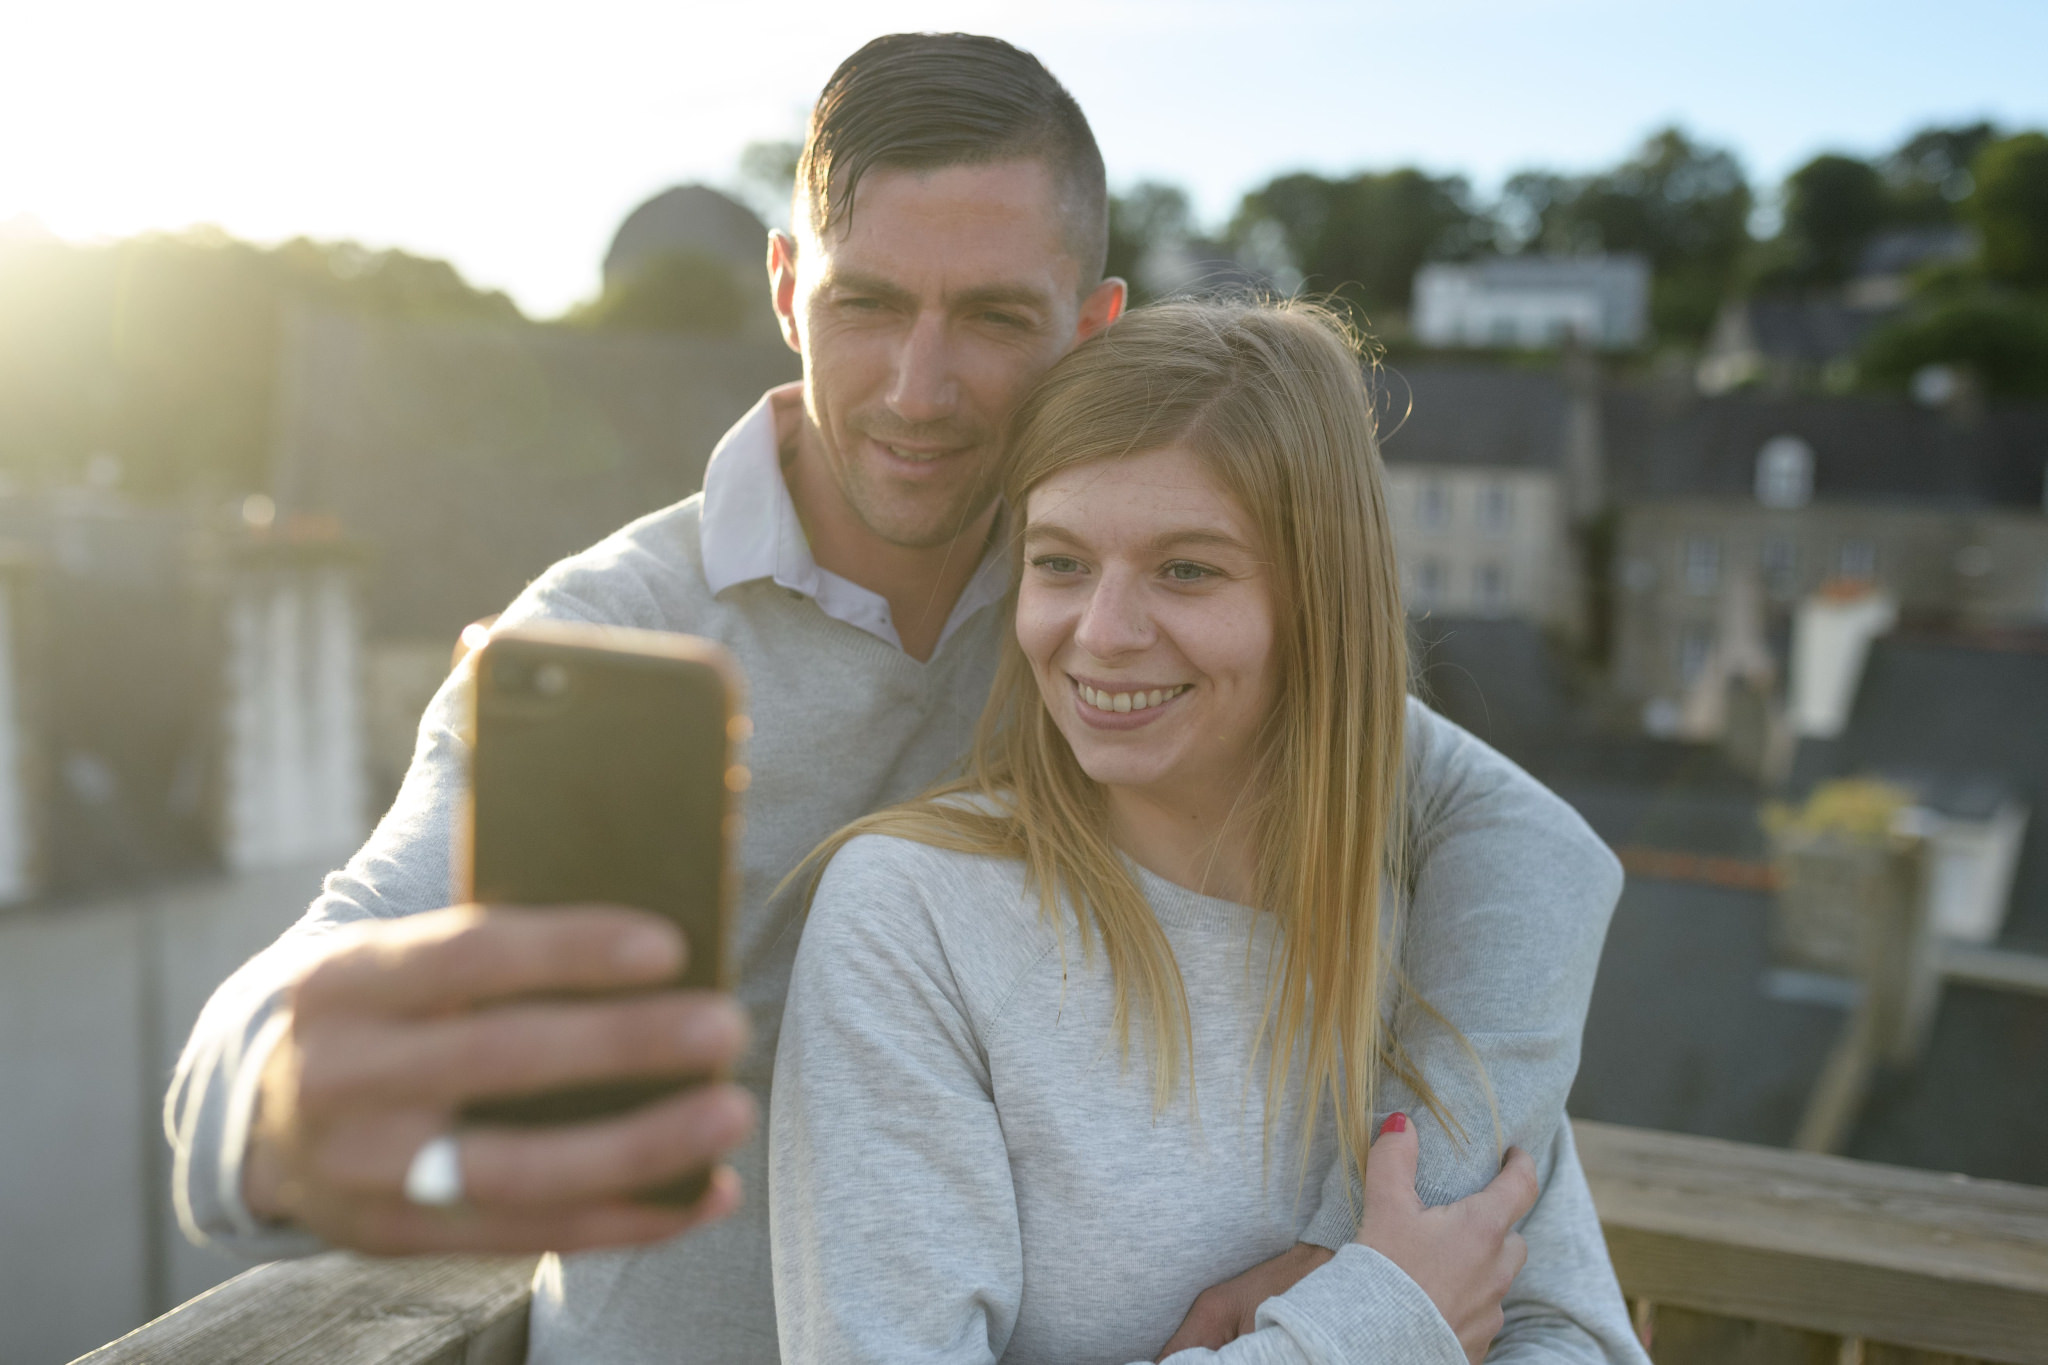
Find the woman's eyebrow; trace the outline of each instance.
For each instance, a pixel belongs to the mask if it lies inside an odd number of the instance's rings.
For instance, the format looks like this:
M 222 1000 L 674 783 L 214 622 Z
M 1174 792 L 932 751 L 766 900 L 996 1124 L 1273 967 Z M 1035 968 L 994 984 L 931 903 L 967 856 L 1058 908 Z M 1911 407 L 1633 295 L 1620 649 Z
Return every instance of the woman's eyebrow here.
M 1022 538 L 1025 543 L 1041 540 L 1054 540 L 1070 545 L 1079 546 L 1083 544 L 1081 537 L 1057 523 L 1033 522 L 1026 525 Z
M 1224 531 L 1187 529 L 1165 532 L 1151 541 L 1151 547 L 1155 552 L 1184 547 L 1208 547 L 1230 549 L 1253 554 L 1252 547 L 1236 536 Z

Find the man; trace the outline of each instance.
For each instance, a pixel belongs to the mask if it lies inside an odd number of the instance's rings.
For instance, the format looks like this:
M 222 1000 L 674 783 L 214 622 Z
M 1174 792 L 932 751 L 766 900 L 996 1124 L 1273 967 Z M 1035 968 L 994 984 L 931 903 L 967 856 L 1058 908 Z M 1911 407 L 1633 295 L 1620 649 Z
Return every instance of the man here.
M 816 106 L 799 174 L 795 234 L 772 237 L 767 263 L 784 338 L 804 358 L 803 384 L 770 392 L 719 444 L 699 496 L 645 518 L 543 575 L 505 612 L 503 626 L 549 617 L 703 634 L 732 648 L 750 678 L 751 771 L 732 957 L 738 1003 L 674 992 L 570 1005 L 547 994 L 659 982 L 689 949 L 644 916 L 593 909 L 447 908 L 452 815 L 463 799 L 468 672 L 458 668 L 427 710 L 415 759 L 392 810 L 298 925 L 224 984 L 196 1025 L 169 1098 L 178 1198 L 187 1230 L 261 1257 L 342 1244 L 381 1253 L 453 1249 L 551 1252 L 536 1278 L 534 1360 L 776 1359 L 760 1142 L 745 1143 L 764 1098 L 799 924 L 799 893 L 776 888 L 818 840 L 855 816 L 916 793 L 957 761 L 984 700 L 997 653 L 1007 569 L 990 479 L 1011 409 L 1054 361 L 1122 311 L 1124 284 L 1103 277 L 1107 206 L 1101 160 L 1080 109 L 1035 59 L 991 38 L 902 34 L 870 43 L 835 72 Z M 1611 858 L 1564 807 L 1480 745 L 1438 744 L 1412 801 L 1418 905 L 1456 904 L 1462 933 L 1526 935 L 1532 972 L 1560 938 L 1602 934 L 1617 886 Z M 738 1086 L 706 1088 L 603 1123 L 557 1131 L 449 1131 L 464 1099 L 612 1076 L 693 1069 L 733 1059 Z M 1452 1016 L 1470 1034 L 1517 1038 L 1515 1086 L 1502 1086 L 1504 1119 L 1562 1112 L 1590 981 L 1563 1016 L 1522 1019 L 1510 998 L 1480 1000 Z M 1183 1336 L 1225 1341 L 1257 1305 L 1349 1240 L 1358 1220 L 1347 1190 L 1326 1191 L 1307 1244 L 1203 1298 Z M 738 1149 L 696 1210 L 645 1209 L 629 1194 Z M 1435 1202 L 1473 1192 L 1492 1169 L 1432 1171 L 1426 1130 L 1423 1183 Z M 1468 1259 L 1498 1258 L 1502 1228 Z

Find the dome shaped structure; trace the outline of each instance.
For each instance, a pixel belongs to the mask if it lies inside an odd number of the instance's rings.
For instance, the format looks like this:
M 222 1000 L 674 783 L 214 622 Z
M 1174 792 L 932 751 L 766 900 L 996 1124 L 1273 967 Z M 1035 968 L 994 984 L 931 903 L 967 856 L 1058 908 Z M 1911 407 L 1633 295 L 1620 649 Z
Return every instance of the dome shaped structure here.
M 726 194 L 699 184 L 675 186 L 651 198 L 632 211 L 619 227 L 603 261 L 604 286 L 612 288 L 650 263 L 665 257 L 684 255 L 710 256 L 730 264 L 738 280 L 751 281 L 763 270 L 767 228 L 751 210 Z

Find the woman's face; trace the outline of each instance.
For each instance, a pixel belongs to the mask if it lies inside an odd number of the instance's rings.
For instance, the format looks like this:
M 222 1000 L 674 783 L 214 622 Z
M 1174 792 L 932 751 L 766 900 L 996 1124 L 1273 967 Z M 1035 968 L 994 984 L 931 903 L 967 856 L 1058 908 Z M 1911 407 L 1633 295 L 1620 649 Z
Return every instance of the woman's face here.
M 1177 804 L 1235 798 L 1252 771 L 1256 737 L 1276 698 L 1275 609 L 1269 560 L 1249 517 L 1195 454 L 1171 447 L 1070 468 L 1047 479 L 1028 493 L 1016 631 L 1049 712 L 1089 777 L 1110 787 L 1136 789 Z

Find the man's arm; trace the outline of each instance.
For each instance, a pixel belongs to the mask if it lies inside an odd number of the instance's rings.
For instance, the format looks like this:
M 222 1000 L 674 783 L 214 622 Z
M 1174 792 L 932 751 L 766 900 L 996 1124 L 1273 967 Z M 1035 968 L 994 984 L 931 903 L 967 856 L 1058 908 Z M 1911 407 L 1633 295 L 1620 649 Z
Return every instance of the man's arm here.
M 1405 1084 L 1385 1082 L 1378 1107 L 1413 1115 L 1422 1133 L 1419 1191 L 1426 1203 L 1439 1206 L 1470 1195 L 1489 1182 L 1505 1145 L 1540 1152 L 1559 1120 L 1577 1067 L 1581 1037 L 1599 954 L 1622 881 L 1618 862 L 1574 810 L 1504 757 L 1412 698 L 1408 701 L 1408 869 L 1412 889 L 1401 947 L 1401 967 L 1413 992 L 1458 1030 L 1455 1035 L 1410 999 L 1395 1020 L 1410 1060 L 1463 1131 L 1456 1139 Z M 1316 1213 L 1295 1249 L 1206 1291 L 1189 1310 L 1188 1339 L 1213 1342 L 1251 1322 L 1257 1304 L 1323 1263 L 1356 1233 L 1360 1197 L 1355 1177 L 1340 1164 L 1332 1166 Z
M 1619 863 L 1574 809 L 1503 756 L 1412 698 L 1408 703 L 1410 897 L 1398 961 L 1410 989 L 1393 1022 L 1409 1060 L 1462 1132 L 1448 1130 L 1411 1087 L 1390 1077 L 1383 1081 L 1377 1108 L 1404 1111 L 1416 1119 L 1423 1142 L 1418 1191 L 1433 1206 L 1466 1197 L 1489 1183 L 1507 1145 L 1540 1152 L 1558 1122 L 1577 1069 L 1582 1033 L 1602 945 L 1623 882 Z M 1344 1171 L 1333 1167 L 1319 1211 L 1302 1241 L 1324 1247 L 1341 1246 L 1355 1229 L 1357 1203 Z
M 1502 1302 L 1504 1323 L 1486 1358 L 1497 1365 L 1649 1365 L 1648 1357 L 1633 1330 L 1578 1155 L 1570 1123 L 1560 1122 L 1541 1172 L 1542 1196 L 1519 1228 L 1528 1248 L 1528 1260 Z
M 403 1173 L 421 1144 L 447 1130 L 465 1098 L 609 1076 L 709 1069 L 736 1056 L 744 1031 L 729 1001 L 665 991 L 618 1003 L 519 1004 L 519 995 L 646 985 L 672 973 L 685 948 L 671 926 L 631 911 L 446 909 L 456 813 L 466 791 L 469 675 L 457 669 L 427 708 L 412 766 L 390 813 L 297 925 L 222 984 L 201 1014 L 175 1072 L 164 1115 L 173 1152 L 174 1197 L 187 1235 L 256 1259 L 303 1253 L 331 1243 L 378 1251 L 545 1249 L 664 1236 L 730 1207 L 736 1197 L 727 1180 L 695 1211 L 651 1211 L 625 1201 L 627 1192 L 701 1165 L 739 1140 L 751 1123 L 751 1103 L 732 1086 L 707 1086 L 620 1119 L 572 1128 L 465 1135 L 460 1146 L 470 1205 L 452 1211 L 420 1209 L 402 1200 Z M 543 616 L 591 619 L 575 600 L 546 593 L 544 579 L 505 615 L 507 622 Z

